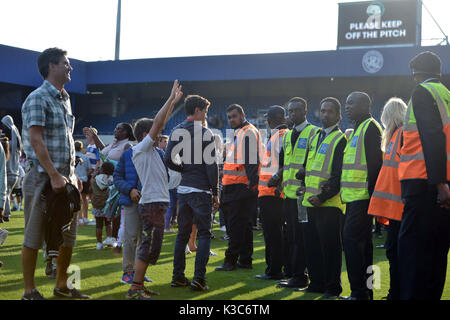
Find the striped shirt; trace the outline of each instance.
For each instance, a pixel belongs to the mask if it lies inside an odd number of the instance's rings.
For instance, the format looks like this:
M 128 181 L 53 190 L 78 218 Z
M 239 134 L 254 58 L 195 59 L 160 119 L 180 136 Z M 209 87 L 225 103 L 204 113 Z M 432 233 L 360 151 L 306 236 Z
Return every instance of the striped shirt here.
M 56 169 L 61 173 L 66 172 L 70 169 L 71 175 L 74 171 L 75 161 L 75 154 L 74 141 L 72 136 L 74 128 L 74 122 L 75 118 L 72 114 L 71 106 L 68 93 L 63 89 L 61 93 L 48 81 L 44 80 L 43 84 L 29 95 L 26 99 L 22 107 L 22 133 L 24 149 L 27 159 L 37 163 L 39 172 L 45 172 L 45 170 L 39 163 L 30 142 L 29 128 L 32 126 L 40 126 L 44 127 L 43 138 L 51 160 Z
M 88 145 L 88 146 L 86 150 L 86 154 L 85 155 L 89 158 L 91 167 L 93 169 L 95 169 L 96 165 L 98 160 L 100 160 L 100 155 L 99 151 L 95 145 L 96 144 Z

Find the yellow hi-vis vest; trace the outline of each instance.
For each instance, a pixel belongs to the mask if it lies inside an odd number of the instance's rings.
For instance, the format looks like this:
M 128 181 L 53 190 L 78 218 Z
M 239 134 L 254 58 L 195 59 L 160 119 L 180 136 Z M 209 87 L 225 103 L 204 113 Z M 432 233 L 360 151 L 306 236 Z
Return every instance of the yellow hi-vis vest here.
M 308 157 L 306 167 L 305 183 L 306 191 L 304 195 L 302 204 L 306 207 L 314 207 L 308 200 L 309 197 L 317 195 L 322 192 L 321 187 L 331 177 L 332 165 L 336 147 L 342 139 L 347 139 L 341 130 L 336 130 L 326 136 L 319 146 L 317 146 L 318 140 L 320 135 L 318 131 L 313 138 L 308 153 Z M 327 200 L 320 206 L 325 207 L 335 207 L 340 209 L 344 214 L 346 205 L 342 203 L 339 193 Z
M 367 163 L 364 140 L 367 129 L 370 123 L 373 122 L 380 131 L 380 135 L 382 132 L 381 126 L 374 118 L 369 118 L 361 123 L 348 139 L 346 147 L 344 151 L 343 166 L 341 180 L 341 196 L 342 202 L 347 203 L 359 200 L 366 200 L 370 198 L 368 190 L 368 178 Z
M 310 124 L 308 124 L 301 132 L 293 148 L 292 145 L 291 140 L 293 129 L 286 133 L 283 143 L 284 158 L 283 169 L 283 193 L 286 198 L 297 199 L 296 191 L 301 185 L 301 181 L 296 179 L 296 174 L 303 165 L 305 161 L 307 147 L 312 137 L 319 128 Z

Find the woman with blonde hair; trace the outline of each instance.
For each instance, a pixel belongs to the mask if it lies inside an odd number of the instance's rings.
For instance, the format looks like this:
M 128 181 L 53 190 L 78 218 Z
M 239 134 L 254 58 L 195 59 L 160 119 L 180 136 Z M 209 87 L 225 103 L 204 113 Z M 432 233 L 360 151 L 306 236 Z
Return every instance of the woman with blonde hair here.
M 381 117 L 381 121 L 385 129 L 382 136 L 381 148 L 383 152 L 386 152 L 390 141 L 395 131 L 403 125 L 407 107 L 403 100 L 399 98 L 393 97 L 388 100 L 383 109 Z
M 400 160 L 399 151 L 402 140 L 403 124 L 407 107 L 403 100 L 395 97 L 388 100 L 383 109 L 381 117 L 381 121 L 385 129 L 382 136 L 381 148 L 384 153 L 384 159 L 370 203 L 368 213 L 377 216 L 377 220 L 389 226 L 385 245 L 386 249 L 386 255 L 389 261 L 390 269 L 390 287 L 387 300 L 399 300 L 399 274 L 397 258 L 397 242 L 403 210 L 403 203 L 401 197 L 401 186 L 398 174 L 398 165 Z

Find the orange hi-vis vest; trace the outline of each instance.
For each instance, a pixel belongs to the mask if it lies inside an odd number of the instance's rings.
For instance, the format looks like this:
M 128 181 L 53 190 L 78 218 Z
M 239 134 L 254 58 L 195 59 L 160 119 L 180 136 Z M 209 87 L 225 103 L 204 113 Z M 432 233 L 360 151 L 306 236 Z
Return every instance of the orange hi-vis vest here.
M 279 129 L 270 139 L 267 145 L 265 154 L 262 158 L 259 174 L 258 197 L 267 196 L 277 196 L 275 192 L 277 188 L 268 186 L 268 182 L 273 175 L 278 172 L 279 166 L 279 151 L 282 146 L 282 140 L 285 133 L 289 131 L 289 129 Z
M 249 124 L 239 129 L 237 133 L 233 144 L 228 152 L 224 163 L 222 183 L 224 186 L 234 184 L 247 184 L 248 186 L 249 181 L 245 170 L 244 139 L 248 136 L 250 140 L 249 143 L 249 149 L 250 153 L 249 158 L 250 162 L 256 164 L 261 150 L 261 137 L 259 132 L 256 127 L 249 123 Z
M 384 157 L 383 165 L 379 173 L 375 188 L 370 201 L 368 212 L 369 214 L 399 221 L 401 220 L 404 206 L 401 196 L 401 184 L 399 179 L 398 168 L 400 160 L 399 152 L 403 127 L 399 127 L 394 133 L 390 141 Z
M 405 124 L 403 130 L 403 145 L 400 152 L 399 177 L 400 181 L 411 179 L 422 179 L 426 180 L 428 178 L 426 168 L 425 159 L 419 133 L 414 112 L 414 107 L 410 100 L 405 119 Z M 429 92 L 436 102 L 441 118 L 443 127 L 443 131 L 446 137 L 446 150 L 447 160 L 446 165 L 447 171 L 445 180 L 450 181 L 450 92 L 442 83 L 422 83 L 421 85 Z

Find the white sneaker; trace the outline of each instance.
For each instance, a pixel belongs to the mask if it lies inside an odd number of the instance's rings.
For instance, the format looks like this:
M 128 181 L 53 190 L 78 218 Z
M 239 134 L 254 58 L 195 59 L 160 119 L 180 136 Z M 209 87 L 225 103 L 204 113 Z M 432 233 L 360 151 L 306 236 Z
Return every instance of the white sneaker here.
M 0 245 L 4 245 L 3 244 L 8 235 L 8 231 L 4 229 L 0 231 Z
M 210 254 L 208 255 L 213 256 L 217 256 L 218 254 L 217 253 L 210 250 Z
M 119 247 L 121 247 L 121 242 L 117 240 L 116 239 L 112 245 L 114 248 Z
M 103 241 L 103 245 L 106 246 L 112 246 L 114 242 L 114 238 L 110 237 L 108 237 Z
M 96 248 L 96 250 L 102 250 L 104 248 L 103 243 L 99 242 L 98 241 Z
M 112 242 L 111 246 L 114 248 L 117 246 L 118 242 L 119 241 L 115 238 L 114 237 L 110 238 L 113 240 L 111 240 Z
M 222 226 L 219 230 L 225 232 L 226 232 L 226 226 Z

